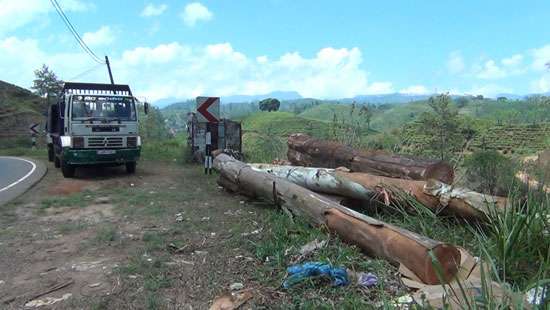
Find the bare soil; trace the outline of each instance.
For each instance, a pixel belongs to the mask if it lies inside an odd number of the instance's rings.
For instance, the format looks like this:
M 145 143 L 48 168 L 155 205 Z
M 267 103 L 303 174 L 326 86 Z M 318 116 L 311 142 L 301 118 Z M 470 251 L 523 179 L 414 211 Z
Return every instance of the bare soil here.
M 148 161 L 139 163 L 136 175 L 127 175 L 123 168 L 79 168 L 75 179 L 64 179 L 59 170 L 48 164 L 49 171 L 44 179 L 16 201 L 0 208 L 0 308 L 15 309 L 27 308 L 84 309 L 141 309 L 145 308 L 180 309 L 207 309 L 215 297 L 228 291 L 231 284 L 238 282 L 254 292 L 248 306 L 258 307 L 272 303 L 277 291 L 259 287 L 256 270 L 259 263 L 254 255 L 254 242 L 261 234 L 246 235 L 263 227 L 261 214 L 267 210 L 244 201 L 242 197 L 225 194 L 215 183 L 215 176 L 204 176 L 199 166 L 184 165 Z M 44 294 L 52 288 L 64 285 L 63 288 Z

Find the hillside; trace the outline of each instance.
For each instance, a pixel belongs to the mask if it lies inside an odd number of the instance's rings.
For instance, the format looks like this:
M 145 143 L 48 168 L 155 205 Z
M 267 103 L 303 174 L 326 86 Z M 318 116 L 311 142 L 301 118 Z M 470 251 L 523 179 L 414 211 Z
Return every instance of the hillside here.
M 268 162 L 276 158 L 285 159 L 287 150 L 286 139 L 291 133 L 301 132 L 322 138 L 328 138 L 330 131 L 330 125 L 326 122 L 305 119 L 288 112 L 258 112 L 248 116 L 242 120 L 243 137 L 243 151 L 248 160 L 254 162 Z
M 42 98 L 35 95 L 30 91 L 12 84 L 0 81 L 0 138 L 4 147 L 24 143 L 30 143 L 29 130 L 29 126 L 34 123 L 40 123 L 40 127 L 43 128 L 45 119 L 44 115 L 47 110 L 47 102 Z

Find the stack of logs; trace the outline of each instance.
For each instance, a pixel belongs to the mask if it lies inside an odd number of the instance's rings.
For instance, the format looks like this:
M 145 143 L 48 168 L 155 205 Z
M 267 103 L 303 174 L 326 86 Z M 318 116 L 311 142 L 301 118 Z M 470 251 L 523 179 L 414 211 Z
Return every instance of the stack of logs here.
M 225 154 L 217 154 L 213 165 L 220 173 L 219 184 L 228 190 L 268 201 L 294 214 L 303 216 L 315 225 L 323 225 L 343 239 L 358 246 L 370 255 L 383 258 L 393 263 L 405 266 L 426 284 L 447 283 L 455 277 L 460 268 L 461 254 L 456 246 L 428 238 L 359 213 L 341 204 L 341 197 L 363 201 L 378 200 L 388 205 L 405 196 L 412 196 L 420 203 L 436 212 L 442 212 L 469 219 L 483 220 L 489 208 L 504 208 L 507 203 L 505 198 L 485 195 L 451 185 L 454 175 L 452 167 L 446 163 L 407 156 L 357 150 L 334 142 L 315 139 L 303 134 L 293 134 L 288 139 L 288 158 L 293 166 L 258 164 L 246 164 Z

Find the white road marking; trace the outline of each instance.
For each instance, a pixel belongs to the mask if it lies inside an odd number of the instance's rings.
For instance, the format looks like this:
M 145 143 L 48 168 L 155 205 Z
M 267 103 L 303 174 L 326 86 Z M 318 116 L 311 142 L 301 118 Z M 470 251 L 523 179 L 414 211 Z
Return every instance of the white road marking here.
M 31 161 L 25 159 L 14 157 L 0 157 L 1 158 L 15 159 L 19 160 L 24 161 L 31 164 L 32 165 L 32 169 L 24 176 L 18 180 L 5 187 L 1 189 L 0 188 L 0 192 L 2 192 L 18 184 L 24 180 L 28 177 L 35 171 L 36 167 L 36 165 Z

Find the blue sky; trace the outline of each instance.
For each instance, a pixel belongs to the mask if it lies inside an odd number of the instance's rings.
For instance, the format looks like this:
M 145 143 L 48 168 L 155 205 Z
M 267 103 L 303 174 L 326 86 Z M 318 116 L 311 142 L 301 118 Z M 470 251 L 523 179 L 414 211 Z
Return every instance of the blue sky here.
M 66 13 L 90 47 L 99 55 L 110 55 L 116 82 L 130 84 L 138 95 L 154 100 L 167 97 L 190 98 L 199 95 L 261 94 L 277 90 L 296 91 L 305 96 L 324 98 L 349 97 L 362 94 L 443 92 L 494 95 L 500 93 L 517 93 L 550 92 L 550 73 L 545 64 L 550 62 L 550 1 L 327 1 L 253 0 L 156 1 L 58 0 Z M 0 0 L 0 79 L 28 87 L 32 84 L 32 71 L 43 63 L 49 65 L 61 78 L 69 80 L 88 70 L 94 69 L 78 78 L 86 81 L 107 82 L 107 76 L 103 67 L 98 67 L 78 46 L 56 14 L 48 0 Z

